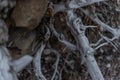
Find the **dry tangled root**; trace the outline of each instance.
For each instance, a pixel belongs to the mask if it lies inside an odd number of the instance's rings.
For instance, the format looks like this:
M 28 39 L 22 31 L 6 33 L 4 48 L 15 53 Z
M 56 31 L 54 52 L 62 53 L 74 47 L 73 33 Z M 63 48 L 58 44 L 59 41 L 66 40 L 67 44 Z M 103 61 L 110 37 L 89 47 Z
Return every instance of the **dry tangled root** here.
M 120 19 L 119 21 L 120 15 L 119 17 L 120 11 L 119 6 L 120 2 L 116 0 L 116 1 L 93 0 L 59 0 L 54 0 L 56 1 L 50 0 L 46 13 L 41 22 L 40 24 L 34 25 L 34 29 L 30 30 L 31 29 L 22 28 L 22 29 L 27 32 L 22 32 L 21 28 L 17 28 L 15 27 L 18 25 L 15 25 L 13 31 L 18 29 L 20 32 L 19 36 L 19 39 L 17 35 L 15 39 L 12 30 L 11 26 L 9 29 L 9 33 L 13 36 L 9 36 L 14 38 L 13 39 L 6 44 L 8 40 L 8 31 L 5 22 L 2 20 L 0 20 L 0 75 L 0 80 L 17 80 L 18 72 L 22 71 L 24 68 L 25 72 L 26 73 L 20 73 L 19 78 L 19 79 L 24 80 L 59 80 L 86 80 L 90 79 L 95 80 L 109 80 L 112 78 L 107 78 L 105 73 L 104 72 L 104 68 L 100 68 L 105 66 L 110 69 L 111 64 L 105 64 L 101 63 L 101 60 L 103 60 L 104 55 L 98 56 L 101 55 L 97 53 L 106 53 L 108 54 L 109 49 L 112 49 L 113 51 L 111 54 L 114 53 L 120 52 L 120 42 L 119 44 L 120 38 Z M 6 1 L 2 0 L 0 0 L 0 18 L 4 19 L 9 17 L 3 15 L 7 15 L 9 9 L 13 8 L 15 2 L 11 0 Z M 13 46 L 14 45 L 12 44 L 17 45 L 12 48 L 15 49 L 20 50 L 20 53 L 25 53 L 22 58 L 15 60 L 13 58 L 10 54 L 7 49 L 8 46 L 9 48 Z M 32 64 L 27 67 L 29 69 L 25 69 L 26 66 L 32 62 Z M 119 77 L 114 77 L 114 80 L 119 80 Z M 107 60 L 111 61 L 111 57 L 107 57 Z M 86 67 L 87 70 L 83 69 L 83 64 L 85 68 Z M 30 35 L 32 38 L 32 40 L 30 40 Z M 35 14 L 35 16 L 32 14 L 33 17 L 37 16 Z M 119 62 L 117 66 L 120 66 Z M 23 77 L 27 77 L 27 79 L 25 78 L 21 78 Z M 23 45 L 25 44 L 30 44 L 28 45 Z M 118 71 L 118 76 L 120 75 Z M 34 12 L 37 13 L 37 10 Z M 21 41 L 23 43 L 21 44 L 20 44 Z M 19 43 L 18 45 L 17 42 L 19 42 Z M 29 48 L 27 47 L 32 46 Z M 80 73 L 83 72 L 84 74 Z M 90 75 L 90 77 L 87 76 Z M 119 59 L 119 54 L 118 57 Z M 28 76 L 31 75 L 33 76 Z

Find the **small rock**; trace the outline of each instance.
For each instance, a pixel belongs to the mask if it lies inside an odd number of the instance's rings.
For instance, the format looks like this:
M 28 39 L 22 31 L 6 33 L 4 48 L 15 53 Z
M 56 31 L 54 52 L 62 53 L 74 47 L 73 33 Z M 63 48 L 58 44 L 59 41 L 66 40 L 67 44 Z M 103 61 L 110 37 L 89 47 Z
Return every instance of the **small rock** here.
M 111 64 L 107 64 L 106 67 L 109 68 L 111 67 Z
M 113 59 L 112 56 L 108 56 L 105 58 L 109 61 L 111 61 Z
M 17 0 L 16 5 L 14 9 L 12 14 L 12 18 L 13 18 L 16 24 L 16 27 L 25 27 L 29 29 L 33 29 L 39 24 L 41 20 L 44 15 L 44 13 L 45 13 L 47 8 L 48 0 Z
M 112 49 L 112 50 L 115 54 L 116 50 L 116 49 Z
M 103 53 L 104 53 L 104 51 L 101 47 L 100 49 L 100 52 Z

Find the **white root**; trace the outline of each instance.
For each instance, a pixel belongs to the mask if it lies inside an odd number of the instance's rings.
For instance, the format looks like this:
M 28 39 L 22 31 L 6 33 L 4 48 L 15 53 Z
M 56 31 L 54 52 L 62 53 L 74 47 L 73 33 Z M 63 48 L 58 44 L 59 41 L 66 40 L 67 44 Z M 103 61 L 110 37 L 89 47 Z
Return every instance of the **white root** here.
M 27 55 L 25 56 L 24 56 L 21 58 L 17 60 L 14 60 L 12 63 L 13 69 L 16 71 L 14 72 L 19 72 L 23 70 L 32 60 L 33 58 L 31 56 Z
M 45 45 L 42 41 L 40 49 L 38 50 L 33 60 L 34 68 L 35 74 L 37 78 L 37 80 L 47 80 L 43 74 L 41 68 L 41 58 L 43 51 L 45 47 Z
M 96 23 L 102 28 L 103 28 L 103 29 L 108 31 L 114 35 L 114 38 L 115 36 L 117 40 L 120 36 L 120 29 L 110 27 L 110 26 L 104 23 L 96 16 L 94 15 L 96 14 L 92 15 L 94 14 L 90 15 L 90 12 L 87 10 L 80 9 L 81 11 L 87 15 L 90 19 Z
M 45 50 L 46 42 L 49 40 L 50 36 L 50 31 L 48 27 L 46 26 L 47 33 L 46 31 L 45 35 L 44 38 L 45 38 L 43 42 L 42 40 L 40 47 L 37 52 L 33 60 L 34 68 L 35 74 L 37 78 L 37 80 L 47 80 L 43 74 L 41 68 L 42 64 L 41 66 L 41 58 L 44 48 Z
M 52 77 L 51 80 L 55 80 L 54 79 L 58 71 L 58 66 L 60 58 L 60 53 L 55 50 L 52 49 L 52 52 L 56 54 L 57 58 L 57 59 L 54 65 L 55 65 L 55 69 Z
M 11 61 L 11 57 L 5 45 L 8 40 L 8 30 L 6 25 L 4 21 L 0 19 L 0 80 L 17 80 L 17 76 L 15 75 L 17 75 L 13 69 L 12 68 L 11 63 L 10 65 Z
M 28 56 L 24 56 L 18 60 L 14 61 L 12 61 L 11 57 L 5 45 L 6 41 L 7 43 L 8 37 L 8 30 L 6 26 L 6 25 L 3 20 L 0 19 L 0 80 L 18 80 L 17 77 L 17 72 L 21 71 L 26 65 L 32 61 L 32 57 Z
M 15 72 L 13 72 L 15 71 L 11 69 L 12 66 L 10 64 L 11 58 L 7 49 L 5 48 L 7 47 L 1 46 L 0 47 L 0 80 L 18 80 Z
M 77 42 L 78 46 L 78 50 L 81 52 L 82 56 L 83 59 L 90 74 L 92 78 L 92 80 L 104 80 L 103 76 L 100 70 L 94 57 L 94 50 L 89 46 L 89 42 L 86 36 L 85 35 L 85 27 L 82 23 L 81 19 L 74 15 L 73 10 L 68 10 L 67 13 L 68 13 L 67 16 L 67 22 L 71 32 L 72 33 L 74 37 Z
M 42 65 L 41 60 L 42 54 L 46 46 L 46 42 L 47 42 L 50 36 L 50 34 L 52 31 L 55 37 L 57 37 L 58 41 L 66 46 L 70 51 L 74 51 L 78 50 L 81 54 L 82 55 L 82 59 L 89 72 L 92 79 L 93 80 L 104 80 L 104 78 L 98 65 L 95 59 L 94 54 L 94 50 L 96 50 L 105 45 L 108 45 L 109 43 L 113 46 L 114 46 L 116 50 L 118 49 L 114 43 L 112 43 L 112 41 L 120 38 L 120 26 L 117 30 L 117 28 L 113 28 L 108 25 L 100 20 L 96 15 L 96 14 L 91 13 L 93 14 L 91 15 L 90 11 L 86 9 L 86 10 L 81 8 L 89 5 L 103 1 L 107 1 L 105 0 L 81 0 L 81 2 L 77 2 L 77 0 L 64 0 L 67 2 L 65 3 L 63 2 L 59 4 L 54 4 L 54 9 L 55 13 L 59 12 L 60 11 L 64 11 L 68 14 L 67 15 L 66 19 L 68 27 L 73 36 L 74 37 L 77 44 L 75 45 L 71 43 L 66 39 L 65 39 L 64 35 L 59 34 L 55 29 L 52 23 L 50 23 L 50 26 L 51 32 L 50 31 L 48 27 L 45 26 L 47 30 L 47 31 L 44 37 L 45 39 L 41 42 L 40 47 L 35 55 L 34 59 L 30 56 L 24 56 L 21 58 L 15 61 L 12 61 L 11 57 L 5 45 L 4 45 L 8 39 L 8 32 L 4 23 L 5 22 L 0 19 L 0 22 L 0 80 L 18 80 L 17 77 L 17 73 L 23 69 L 33 60 L 34 69 L 37 80 L 47 80 L 47 79 L 42 72 Z M 103 36 L 101 33 L 101 38 L 99 41 L 94 44 L 90 44 L 88 39 L 85 34 L 86 29 L 89 28 L 93 28 L 97 26 L 91 26 L 93 25 L 87 26 L 83 25 L 83 24 L 80 17 L 79 17 L 74 13 L 74 9 L 78 9 L 76 8 L 80 8 L 81 11 L 90 18 L 93 22 L 97 23 L 100 27 L 101 28 L 113 34 L 113 38 L 109 39 L 110 38 Z M 58 71 L 59 69 L 60 53 L 55 50 L 54 51 L 51 47 L 50 51 L 56 54 L 56 58 L 55 67 L 51 80 L 57 79 L 56 78 L 56 76 L 59 77 L 59 80 L 62 80 L 62 68 L 61 71 Z M 3 9 L 8 7 L 9 5 L 10 7 L 10 3 L 8 3 L 8 0 L 4 1 L 5 0 L 0 0 L 0 14 Z M 11 4 L 11 8 L 12 7 L 16 4 Z M 103 43 L 104 39 L 106 42 Z M 3 27 L 5 29 L 1 30 Z M 94 47 L 95 47 L 95 49 L 91 48 Z M 120 11 L 120 10 L 116 9 L 118 11 Z M 4 31 L 5 30 L 6 32 L 5 34 Z M 1 18 L 1 13 L 0 16 Z
M 83 7 L 96 3 L 103 1 L 106 1 L 104 0 L 91 0 L 84 2 L 77 2 L 74 0 L 67 0 L 66 4 L 62 2 L 59 4 L 54 4 L 54 9 L 55 13 L 62 11 L 66 11 L 68 9 L 75 9 Z M 68 7 L 70 8 L 65 8 Z

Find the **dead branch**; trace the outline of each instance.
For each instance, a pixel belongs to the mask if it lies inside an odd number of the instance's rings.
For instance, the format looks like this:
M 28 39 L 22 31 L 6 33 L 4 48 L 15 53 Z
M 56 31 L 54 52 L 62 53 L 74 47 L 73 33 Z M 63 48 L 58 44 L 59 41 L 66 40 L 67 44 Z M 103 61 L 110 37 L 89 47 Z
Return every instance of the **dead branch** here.
M 90 16 L 90 12 L 88 10 L 84 10 L 81 8 L 80 10 L 86 14 L 90 19 L 96 23 L 103 29 L 108 31 L 114 35 L 114 38 L 115 36 L 117 40 L 120 36 L 120 29 L 113 28 L 108 25 L 104 23 L 94 14 L 91 14 Z
M 41 58 L 43 51 L 45 47 L 45 45 L 42 41 L 40 49 L 38 50 L 33 60 L 34 68 L 35 74 L 37 78 L 37 80 L 47 80 L 44 76 L 42 72 L 41 67 L 42 66 L 41 63 Z
M 11 59 L 11 57 L 5 45 L 8 40 L 8 30 L 6 26 L 6 25 L 3 20 L 0 19 L 0 80 L 17 80 L 17 72 L 21 71 L 22 69 L 32 61 L 32 57 L 28 56 L 23 56 L 25 57 L 21 58 L 20 59 L 15 61 Z
M 41 57 L 44 49 L 46 45 L 46 43 L 49 39 L 50 38 L 50 34 L 51 34 L 49 29 L 46 25 L 47 32 L 45 34 L 44 38 L 45 38 L 43 42 L 41 42 L 40 48 L 38 50 L 33 60 L 34 68 L 35 74 L 37 78 L 37 80 L 47 80 L 43 74 L 41 68 L 42 64 L 41 66 Z
M 27 55 L 25 56 L 24 56 L 21 58 L 17 60 L 14 60 L 11 64 L 11 65 L 15 71 L 15 72 L 19 72 L 23 70 L 30 62 L 31 64 L 31 62 L 33 58 L 31 56 Z
M 54 9 L 55 13 L 62 11 L 66 11 L 68 8 L 69 6 L 69 9 L 75 9 L 87 6 L 92 4 L 101 2 L 102 1 L 106 1 L 104 0 L 94 0 L 84 1 L 84 0 L 80 2 L 76 2 L 75 0 L 67 0 L 66 3 L 66 4 L 62 2 L 59 4 L 54 4 Z
M 16 74 L 14 70 L 12 70 L 12 66 L 10 65 L 11 61 L 11 57 L 5 45 L 8 40 L 8 30 L 6 25 L 4 21 L 0 19 L 0 80 L 17 80 L 17 78 Z
M 13 72 L 15 71 L 10 68 L 13 66 L 10 65 L 11 61 L 11 58 L 7 49 L 5 48 L 7 47 L 1 46 L 0 47 L 0 80 L 18 80 L 15 72 Z
M 52 77 L 51 80 L 54 80 L 55 77 L 58 72 L 58 66 L 60 58 L 60 53 L 57 51 L 53 49 L 51 51 L 55 53 L 57 57 L 57 59 L 54 65 L 55 65 L 55 69 Z
M 94 50 L 89 46 L 89 42 L 86 36 L 85 35 L 85 27 L 82 23 L 81 19 L 76 17 L 75 14 L 74 15 L 73 10 L 68 10 L 67 13 L 67 23 L 71 32 L 73 35 L 78 45 L 78 48 L 80 52 L 82 55 L 82 59 L 83 59 L 90 74 L 92 78 L 92 80 L 104 80 L 103 76 L 100 70 L 94 57 Z

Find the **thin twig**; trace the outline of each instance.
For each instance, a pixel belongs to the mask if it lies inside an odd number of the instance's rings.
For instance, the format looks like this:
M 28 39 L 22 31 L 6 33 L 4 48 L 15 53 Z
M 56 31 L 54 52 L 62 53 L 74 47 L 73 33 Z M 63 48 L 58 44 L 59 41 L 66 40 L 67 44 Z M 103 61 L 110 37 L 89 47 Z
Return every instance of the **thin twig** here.
M 35 69 L 34 67 L 35 71 L 35 75 L 36 73 L 37 80 L 47 80 L 43 74 L 41 68 L 41 57 L 44 49 L 45 47 L 45 45 L 42 41 L 40 49 L 38 50 L 34 58 L 33 62 Z
M 58 66 L 60 58 L 60 53 L 55 50 L 52 49 L 52 53 L 53 52 L 56 54 L 57 58 L 57 59 L 55 63 L 55 69 L 52 77 L 51 80 L 55 80 L 54 79 L 58 71 Z

